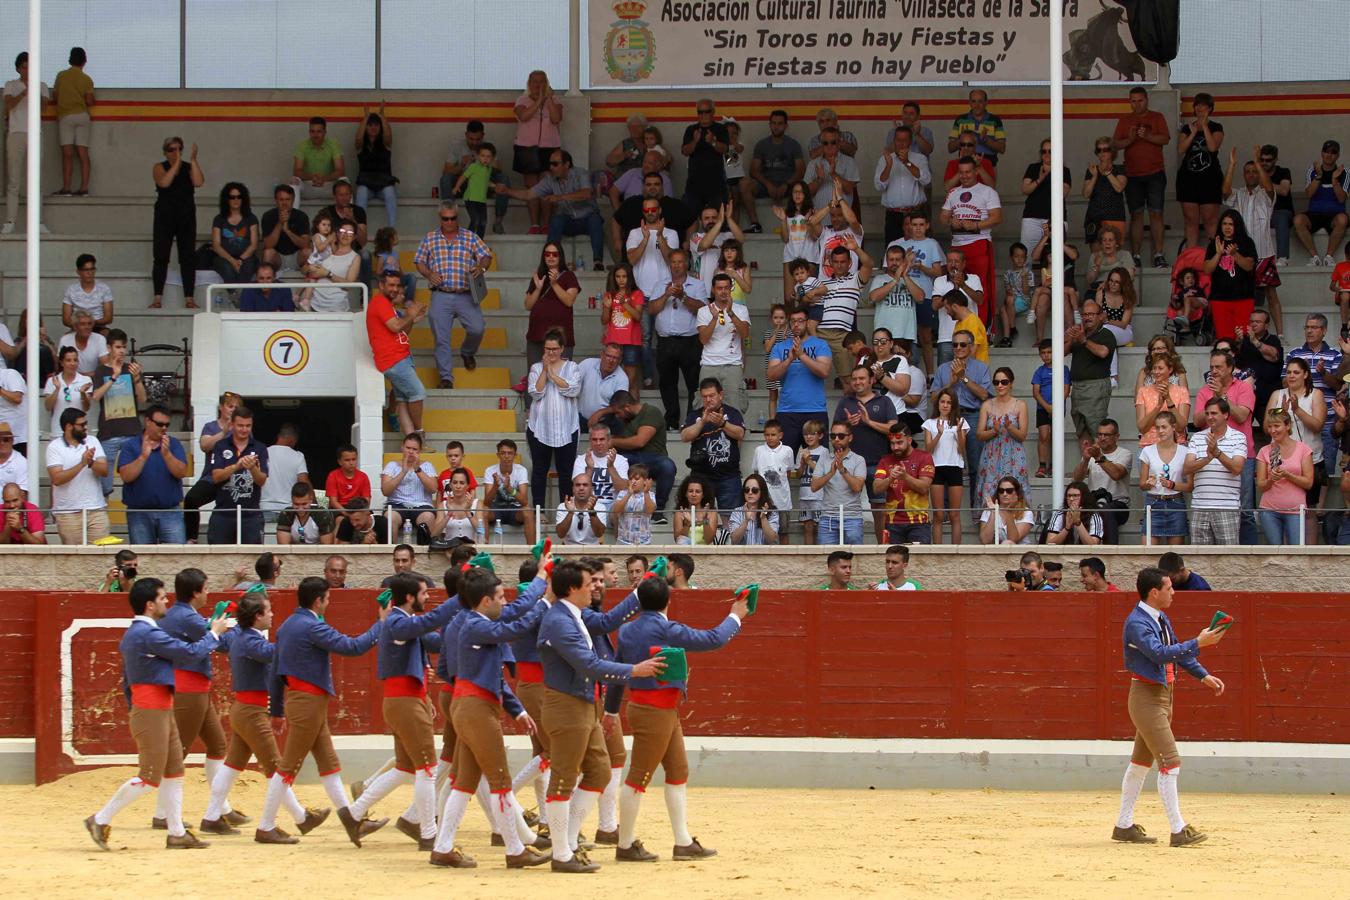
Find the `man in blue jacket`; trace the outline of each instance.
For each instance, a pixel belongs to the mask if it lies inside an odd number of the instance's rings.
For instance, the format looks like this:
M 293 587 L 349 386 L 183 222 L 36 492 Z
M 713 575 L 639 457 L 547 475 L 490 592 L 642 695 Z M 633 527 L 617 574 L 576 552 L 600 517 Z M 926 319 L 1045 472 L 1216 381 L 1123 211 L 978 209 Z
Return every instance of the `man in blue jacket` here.
M 589 605 L 592 575 L 573 562 L 560 562 L 554 566 L 549 580 L 555 600 L 539 626 L 538 646 L 545 687 L 543 707 L 544 726 L 548 733 L 552 766 L 546 808 L 552 843 L 552 871 L 576 873 L 597 871 L 599 866 L 573 847 L 582 822 L 611 778 L 608 755 L 594 704 L 599 684 L 620 684 L 634 677 L 658 676 L 665 667 L 664 659 L 653 658 L 631 665 L 603 660 L 596 652 L 590 630 L 584 622 L 582 610 Z M 573 799 L 573 787 L 580 789 Z
M 139 773 L 123 784 L 103 808 L 83 822 L 94 843 L 107 852 L 111 821 L 117 813 L 149 791 L 163 787 L 166 798 L 167 849 L 194 849 L 208 846 L 185 828 L 182 818 L 183 775 L 184 771 L 182 747 L 173 714 L 174 666 L 202 662 L 218 647 L 221 636 L 232 626 L 224 618 L 212 622 L 205 636 L 190 644 L 171 636 L 158 625 L 170 609 L 162 581 L 148 577 L 134 582 L 128 597 L 134 617 L 120 644 L 124 671 L 125 693 L 130 706 L 129 727 L 138 747 Z
M 658 859 L 634 837 L 641 799 L 658 764 L 663 767 L 665 781 L 665 798 L 675 842 L 672 857 L 682 860 L 712 857 L 717 851 L 702 846 L 688 831 L 686 808 L 689 769 L 679 717 L 679 704 L 687 694 L 687 682 L 634 677 L 628 688 L 628 719 L 634 736 L 628 777 L 621 790 L 619 835 L 615 860 L 648 862 Z M 671 587 L 662 579 L 647 579 L 640 584 L 637 592 L 643 613 L 620 629 L 618 655 L 620 662 L 631 663 L 649 659 L 653 648 L 677 647 L 696 652 L 722 648 L 737 634 L 749 609 L 746 599 L 735 600 L 725 620 L 715 629 L 697 630 L 670 620 L 667 616 Z M 617 711 L 617 704 L 607 702 L 606 709 Z
M 1193 639 L 1179 642 L 1165 611 L 1172 604 L 1174 595 L 1170 578 L 1160 568 L 1146 567 L 1136 577 L 1140 601 L 1127 617 L 1123 634 L 1125 668 L 1132 674 L 1127 709 L 1136 729 L 1133 753 L 1123 779 L 1120 814 L 1111 838 L 1120 842 L 1155 843 L 1134 820 L 1134 809 L 1146 777 L 1155 759 L 1159 763 L 1158 791 L 1169 820 L 1172 847 L 1190 846 L 1204 841 L 1208 836 L 1184 821 L 1179 807 L 1178 784 L 1181 761 L 1172 728 L 1175 671 L 1177 664 L 1221 696 L 1225 684 L 1207 671 L 1197 658 L 1199 649 L 1219 643 L 1224 633 L 1206 628 Z
M 313 754 L 325 792 L 338 813 L 350 840 L 359 847 L 362 838 L 384 826 L 388 820 L 357 819 L 351 814 L 327 720 L 328 703 L 334 695 L 330 655 L 360 656 L 370 650 L 378 639 L 386 610 L 380 607 L 379 619 L 360 637 L 348 637 L 328 625 L 323 618 L 329 603 L 329 587 L 324 577 L 303 578 L 297 589 L 297 610 L 278 628 L 276 658 L 271 685 L 271 708 L 284 712 L 288 735 L 279 765 L 269 782 L 259 829 L 275 829 L 275 818 L 287 787 L 292 784 L 306 756 Z

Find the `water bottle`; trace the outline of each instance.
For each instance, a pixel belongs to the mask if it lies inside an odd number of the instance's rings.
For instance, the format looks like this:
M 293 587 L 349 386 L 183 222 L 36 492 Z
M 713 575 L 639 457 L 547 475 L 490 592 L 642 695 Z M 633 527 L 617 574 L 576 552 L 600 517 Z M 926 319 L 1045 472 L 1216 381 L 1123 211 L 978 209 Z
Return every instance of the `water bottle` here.
M 576 259 L 576 269 L 583 272 L 587 270 L 587 261 L 584 255 Z
M 403 521 L 401 533 L 402 537 L 402 543 L 411 545 L 413 540 L 413 523 L 411 519 L 405 517 Z
M 493 541 L 500 546 L 504 544 L 504 537 L 502 524 L 499 520 L 495 520 L 493 527 Z

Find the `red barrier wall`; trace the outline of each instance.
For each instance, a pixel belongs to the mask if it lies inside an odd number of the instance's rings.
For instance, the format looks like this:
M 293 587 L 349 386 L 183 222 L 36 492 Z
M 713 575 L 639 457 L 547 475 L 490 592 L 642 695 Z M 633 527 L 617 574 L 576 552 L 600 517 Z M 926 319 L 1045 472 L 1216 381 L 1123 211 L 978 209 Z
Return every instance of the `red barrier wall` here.
M 977 594 L 765 591 L 758 611 L 726 650 L 693 656 L 690 697 L 682 713 L 689 734 L 768 736 L 1120 739 L 1133 734 L 1124 706 L 1127 678 L 1121 664 L 1121 630 L 1133 600 L 1126 594 Z M 1350 607 L 1336 594 L 1179 594 L 1170 615 L 1180 635 L 1194 635 L 1218 606 L 1236 615 L 1237 625 L 1220 645 L 1203 652 L 1202 660 L 1228 687 L 1221 698 L 1184 676 L 1178 697 L 1177 734 L 1182 739 L 1350 743 L 1350 696 L 1338 688 L 1350 673 Z M 74 620 L 107 620 L 112 627 L 82 628 L 69 639 L 68 663 L 75 694 L 64 738 L 83 755 L 134 752 L 125 728 L 118 643 L 128 615 L 124 595 L 42 594 L 28 600 L 36 615 L 26 659 L 38 648 L 31 681 L 21 669 L 25 644 L 10 628 L 24 615 L 21 597 L 6 605 L 6 654 L 0 657 L 0 704 L 10 734 L 37 727 L 40 779 L 72 769 L 62 752 L 61 637 Z M 340 735 L 383 732 L 374 652 L 357 659 L 333 659 L 338 702 L 330 707 L 331 726 Z M 371 591 L 335 591 L 326 619 L 350 635 L 363 632 L 375 618 Z M 724 591 L 689 591 L 678 594 L 671 614 L 692 625 L 708 628 L 721 620 L 729 605 Z M 272 592 L 278 622 L 294 609 L 294 591 Z M 220 658 L 216 687 L 223 704 L 228 696 L 228 665 Z M 37 722 L 22 718 L 24 692 L 36 698 Z

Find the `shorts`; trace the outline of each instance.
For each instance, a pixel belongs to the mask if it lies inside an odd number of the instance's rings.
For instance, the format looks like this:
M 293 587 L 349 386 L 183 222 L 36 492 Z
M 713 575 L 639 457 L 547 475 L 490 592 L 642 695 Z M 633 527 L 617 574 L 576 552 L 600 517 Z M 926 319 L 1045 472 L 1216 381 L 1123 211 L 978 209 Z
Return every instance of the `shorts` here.
M 937 325 L 937 318 L 932 306 L 931 298 L 926 298 L 915 305 L 917 327 L 923 328 L 934 329 Z
M 1255 285 L 1258 289 L 1265 288 L 1279 287 L 1282 283 L 1279 275 L 1275 257 L 1267 257 L 1257 261 L 1255 269 Z
M 1176 187 L 1177 201 L 1181 203 L 1191 203 L 1203 205 L 1219 205 L 1222 201 L 1222 176 L 1217 170 L 1211 175 L 1190 173 L 1184 170 L 1178 173 Z
M 642 345 L 621 345 L 621 365 L 626 366 L 637 366 L 641 365 L 642 353 Z
M 1335 219 L 1340 216 L 1344 216 L 1344 213 L 1319 213 L 1309 212 L 1305 214 L 1309 224 L 1309 232 L 1314 233 L 1321 231 L 1331 232 L 1335 224 Z
M 807 316 L 809 321 L 813 321 L 818 323 L 823 320 L 824 305 L 821 303 L 815 303 L 806 307 Z
M 945 465 L 936 467 L 932 486 L 955 487 L 962 487 L 964 483 L 964 468 L 960 466 Z
M 513 145 L 513 159 L 512 170 L 523 175 L 533 175 L 548 173 L 548 161 L 550 154 L 560 148 L 554 147 L 533 147 L 517 145 Z
M 91 118 L 89 113 L 83 112 L 58 118 L 58 124 L 59 146 L 66 146 L 74 145 L 88 148 L 91 128 Z
M 931 523 L 903 523 L 901 524 L 887 524 L 886 531 L 888 539 L 891 543 L 902 544 L 931 544 Z
M 426 513 L 435 514 L 435 510 L 429 506 L 407 506 L 388 503 L 386 506 L 386 511 L 390 510 L 398 512 L 405 519 L 411 519 L 415 521 L 421 514 Z
M 1164 210 L 1167 179 L 1165 171 L 1139 176 L 1129 175 L 1125 189 L 1127 204 L 1131 212 L 1140 212 L 1146 208 L 1151 212 L 1160 213 Z
M 1312 486 L 1305 492 L 1306 504 L 1309 509 L 1315 509 L 1318 505 L 1327 482 L 1326 466 L 1320 461 L 1314 463 L 1314 480 Z
M 523 506 L 503 506 L 490 508 L 484 511 L 484 518 L 488 525 L 498 522 L 508 525 L 517 524 L 517 516 L 521 516 L 523 521 Z
M 417 373 L 411 356 L 404 358 L 382 373 L 390 381 L 395 399 L 400 402 L 420 402 L 426 399 L 426 390 Z
M 742 181 L 744 177 L 733 177 L 725 179 L 729 189 L 736 189 Z
M 1036 428 L 1049 427 L 1053 424 L 1051 414 L 1037 403 L 1036 406 Z
M 820 521 L 821 516 L 821 501 L 818 499 L 813 500 L 799 499 L 798 503 L 799 513 L 799 522 L 803 523 Z
M 1031 307 L 1031 301 L 1029 297 L 1022 295 L 1014 295 L 1014 310 L 1015 314 L 1020 315 L 1026 312 Z

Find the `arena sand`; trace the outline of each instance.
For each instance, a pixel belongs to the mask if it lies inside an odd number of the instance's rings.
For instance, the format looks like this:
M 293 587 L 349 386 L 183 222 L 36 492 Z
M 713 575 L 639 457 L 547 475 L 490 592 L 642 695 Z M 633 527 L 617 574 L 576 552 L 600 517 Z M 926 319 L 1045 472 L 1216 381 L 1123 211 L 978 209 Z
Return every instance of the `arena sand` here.
M 480 862 L 475 870 L 434 869 L 392 825 L 355 849 L 334 817 L 293 848 L 257 845 L 248 830 L 236 837 L 210 837 L 213 846 L 203 851 L 170 852 L 163 849 L 164 833 L 149 830 L 153 801 L 144 798 L 114 821 L 110 854 L 96 850 L 81 824 L 133 770 L 113 768 L 73 775 L 43 787 L 0 786 L 6 833 L 4 896 L 44 898 L 263 896 L 319 898 L 404 896 L 681 898 L 878 896 L 899 898 L 1196 897 L 1336 897 L 1350 893 L 1350 799 L 1340 796 L 1182 794 L 1184 811 L 1212 838 L 1196 848 L 1174 850 L 1166 846 L 1166 823 L 1151 780 L 1140 801 L 1138 821 L 1164 843 L 1133 847 L 1108 841 L 1119 803 L 1115 791 L 1081 792 L 765 790 L 697 788 L 689 792 L 693 833 L 721 855 L 695 864 L 670 862 L 671 839 L 660 788 L 648 792 L 638 835 L 663 858 L 656 864 L 615 864 L 612 851 L 593 851 L 603 870 L 588 876 L 552 875 L 547 868 L 507 872 L 476 804 L 470 807 L 458 843 Z M 246 772 L 232 794 L 233 805 L 257 817 L 264 791 L 261 775 Z M 202 769 L 189 769 L 185 806 L 195 824 L 208 796 Z M 411 800 L 408 788 L 382 801 L 375 813 L 394 816 Z M 324 805 L 320 787 L 305 783 L 297 791 L 302 803 Z

